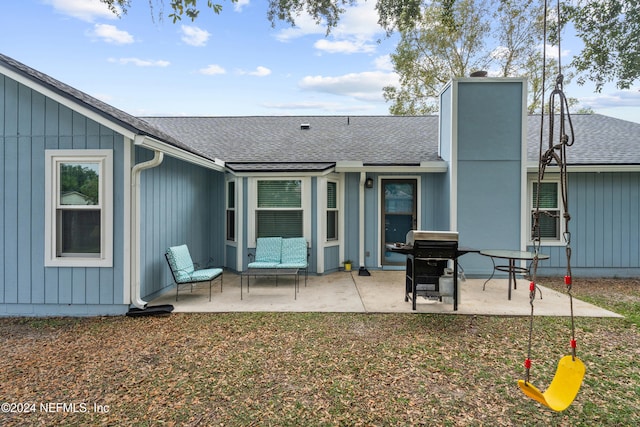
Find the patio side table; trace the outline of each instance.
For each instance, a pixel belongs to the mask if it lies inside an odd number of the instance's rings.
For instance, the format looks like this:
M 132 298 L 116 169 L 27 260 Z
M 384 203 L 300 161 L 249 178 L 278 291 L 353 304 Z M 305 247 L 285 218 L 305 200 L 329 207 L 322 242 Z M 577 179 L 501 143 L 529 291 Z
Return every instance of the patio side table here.
M 508 292 L 508 299 L 511 300 L 511 288 L 513 282 L 513 289 L 517 289 L 516 274 L 529 273 L 529 269 L 515 265 L 515 260 L 520 260 L 531 261 L 535 259 L 536 254 L 532 252 L 513 250 L 481 250 L 479 254 L 490 257 L 493 264 L 493 270 L 491 276 L 483 283 L 483 290 L 485 289 L 486 283 L 492 279 L 496 271 L 500 271 L 507 272 L 509 277 Z M 495 261 L 497 259 L 501 259 L 508 260 L 508 265 L 497 265 Z M 549 255 L 543 254 L 538 254 L 537 256 L 539 260 L 549 259 Z

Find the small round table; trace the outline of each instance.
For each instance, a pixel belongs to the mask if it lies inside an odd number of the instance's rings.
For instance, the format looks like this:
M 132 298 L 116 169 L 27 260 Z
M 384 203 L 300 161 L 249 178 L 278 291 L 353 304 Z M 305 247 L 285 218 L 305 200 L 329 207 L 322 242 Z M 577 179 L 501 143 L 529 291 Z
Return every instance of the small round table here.
M 509 277 L 508 294 L 508 299 L 511 300 L 511 288 L 513 282 L 513 288 L 517 290 L 516 277 L 516 273 L 520 274 L 529 273 L 529 268 L 520 267 L 515 265 L 515 260 L 520 260 L 531 261 L 535 259 L 536 254 L 532 252 L 513 250 L 486 249 L 488 250 L 481 250 L 480 254 L 491 258 L 494 267 L 491 276 L 483 283 L 483 290 L 484 290 L 487 282 L 492 279 L 496 271 L 500 271 L 507 272 Z M 508 260 L 508 265 L 497 265 L 495 261 L 497 259 L 504 259 Z M 543 254 L 537 254 L 538 260 L 542 260 L 549 259 L 549 255 Z

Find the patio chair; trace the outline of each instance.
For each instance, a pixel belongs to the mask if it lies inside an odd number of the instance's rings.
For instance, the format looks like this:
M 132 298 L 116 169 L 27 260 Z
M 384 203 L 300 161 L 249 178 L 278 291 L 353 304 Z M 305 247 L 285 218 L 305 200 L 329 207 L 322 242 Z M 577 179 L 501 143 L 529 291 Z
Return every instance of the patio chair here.
M 249 263 L 247 267 L 250 269 L 268 269 L 277 268 L 281 262 L 282 241 L 282 237 L 265 237 L 257 239 L 255 255 L 249 254 L 250 259 L 255 256 L 253 261 Z
M 178 298 L 179 285 L 190 284 L 192 292 L 195 284 L 203 282 L 209 282 L 209 301 L 211 301 L 211 289 L 212 283 L 216 278 L 220 277 L 220 285 L 222 293 L 223 281 L 223 269 L 219 268 L 212 268 L 196 269 L 197 265 L 193 263 L 191 256 L 188 249 L 187 245 L 181 245 L 179 246 L 169 247 L 165 253 L 165 257 L 169 265 L 176 287 L 176 302 Z
M 282 240 L 282 250 L 281 261 L 277 268 L 289 269 L 293 268 L 305 271 L 305 286 L 307 285 L 308 269 L 308 259 L 310 255 L 308 251 L 307 240 L 302 237 L 297 238 L 286 238 Z

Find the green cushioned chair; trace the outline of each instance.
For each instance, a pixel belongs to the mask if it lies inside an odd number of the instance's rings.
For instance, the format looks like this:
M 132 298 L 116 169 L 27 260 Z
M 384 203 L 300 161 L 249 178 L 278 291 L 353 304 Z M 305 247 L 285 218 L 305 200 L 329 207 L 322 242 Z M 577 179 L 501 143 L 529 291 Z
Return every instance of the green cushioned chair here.
M 193 284 L 204 282 L 209 282 L 209 301 L 211 301 L 211 289 L 212 283 L 216 278 L 220 277 L 220 285 L 222 293 L 223 281 L 223 269 L 219 268 L 212 268 L 196 269 L 196 265 L 193 262 L 190 254 L 187 245 L 181 245 L 168 248 L 165 254 L 166 259 L 169 265 L 176 287 L 176 302 L 178 299 L 178 294 L 179 286 L 185 284 L 190 284 L 193 291 Z
M 257 239 L 256 246 L 255 257 L 253 261 L 248 264 L 248 268 L 252 269 L 259 268 L 278 268 L 281 260 L 282 241 L 283 241 L 282 237 L 263 237 Z M 252 257 L 252 254 L 248 255 Z
M 305 271 L 305 287 L 307 283 L 308 258 L 309 256 L 306 238 L 300 237 L 297 238 L 284 238 L 282 241 L 282 247 L 280 263 L 277 268 L 294 268 Z

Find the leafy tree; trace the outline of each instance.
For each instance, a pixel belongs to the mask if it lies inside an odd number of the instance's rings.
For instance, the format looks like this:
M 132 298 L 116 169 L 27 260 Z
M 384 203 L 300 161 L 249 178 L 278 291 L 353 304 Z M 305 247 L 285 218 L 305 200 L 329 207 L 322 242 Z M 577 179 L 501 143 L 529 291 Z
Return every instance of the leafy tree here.
M 326 25 L 328 32 L 337 25 L 340 17 L 345 11 L 344 6 L 356 4 L 358 0 L 269 0 L 269 4 L 267 16 L 273 26 L 278 21 L 283 21 L 295 26 L 295 18 L 302 13 L 306 13 L 315 19 L 318 24 Z M 173 19 L 174 23 L 185 17 L 194 21 L 199 15 L 201 7 L 205 4 L 205 0 L 170 0 L 171 13 L 167 16 Z M 107 5 L 112 12 L 119 16 L 122 13 L 126 13 L 131 4 L 132 0 L 99 0 Z M 164 11 L 164 0 L 147 0 L 152 13 L 161 19 Z M 210 0 L 206 0 L 206 7 L 218 15 L 222 10 L 224 5 Z M 239 0 L 225 0 L 232 4 Z
M 82 195 L 86 198 L 87 204 L 96 205 L 99 201 L 99 177 L 96 171 L 89 167 L 84 166 L 81 164 L 62 164 L 60 173 L 61 181 L 61 193 L 76 192 Z
M 428 114 L 437 111 L 437 95 L 443 84 L 454 77 L 468 76 L 472 71 L 492 69 L 494 74 L 502 77 L 513 76 L 527 76 L 529 83 L 529 113 L 539 108 L 542 95 L 543 63 L 539 47 L 542 43 L 542 11 L 538 1 L 530 0 L 486 0 L 482 1 L 462 0 L 432 1 L 423 11 L 421 20 L 412 26 L 405 24 L 400 27 L 400 41 L 391 59 L 400 77 L 400 88 L 388 86 L 383 89 L 385 98 L 393 103 L 390 109 L 391 114 Z M 547 75 L 555 75 L 557 61 L 547 59 Z M 565 82 L 571 77 L 565 72 Z
M 608 82 L 614 82 L 620 88 L 629 88 L 640 76 L 640 0 L 566 0 L 563 4 L 563 20 L 573 23 L 578 36 L 584 43 L 584 48 L 574 59 L 573 65 L 578 72 L 583 73 L 578 79 L 578 83 L 588 80 L 595 82 L 597 90 L 601 90 L 603 85 Z M 295 26 L 295 18 L 303 13 L 310 15 L 320 24 L 326 26 L 328 33 L 336 26 L 346 6 L 355 4 L 358 0 L 269 0 L 267 17 L 273 26 L 278 21 L 283 21 Z M 416 26 L 422 18 L 422 11 L 433 2 L 429 0 L 375 0 L 381 26 L 389 33 Z M 186 17 L 194 21 L 198 16 L 201 8 L 206 7 L 217 13 L 221 12 L 224 5 L 214 0 L 204 0 L 170 0 L 171 16 L 174 22 Z M 108 5 L 115 14 L 125 13 L 133 0 L 99 0 Z M 152 11 L 158 10 L 157 15 L 162 18 L 164 0 L 147 0 Z M 453 10 L 456 3 L 466 0 L 443 0 L 443 5 Z M 539 15 L 537 8 L 531 8 L 530 18 Z M 222 0 L 233 4 L 238 0 Z M 513 3 L 508 0 L 500 0 L 504 4 Z
M 576 30 L 578 37 L 582 39 L 585 45 L 579 56 L 575 57 L 573 64 L 578 72 L 585 73 L 578 79 L 578 83 L 583 83 L 588 79 L 596 84 L 596 91 L 600 91 L 605 83 L 615 81 L 617 87 L 621 89 L 628 89 L 640 75 L 640 0 L 579 0 L 574 3 L 568 3 L 564 5 L 564 11 Z
M 400 88 L 390 86 L 383 88 L 385 100 L 394 102 L 389 112 L 398 115 L 428 114 L 437 111 L 437 95 L 442 86 L 452 77 L 467 75 L 470 70 L 483 70 L 491 61 L 490 55 L 484 52 L 484 45 L 491 28 L 486 11 L 486 1 L 463 0 L 454 2 L 446 1 L 435 2 L 423 10 L 421 20 L 413 26 L 405 25 L 400 30 L 400 40 L 395 53 L 390 56 L 395 69 L 400 76 Z
M 580 75 L 577 83 L 584 83 L 588 80 L 596 83 L 596 90 L 600 91 L 605 83 L 614 81 L 618 88 L 627 89 L 640 77 L 640 8 L 640 0 L 565 0 L 561 5 L 563 23 L 571 22 L 577 34 L 584 44 L 582 51 L 576 56 L 571 64 Z M 432 2 L 425 0 L 377 0 L 377 9 L 379 13 L 381 25 L 389 32 L 413 25 L 420 16 L 420 8 Z M 453 2 L 462 0 L 449 0 Z

